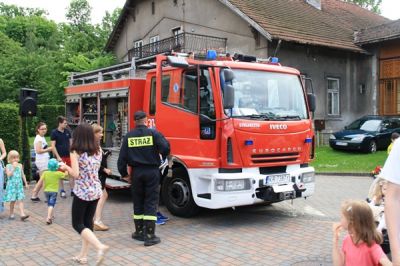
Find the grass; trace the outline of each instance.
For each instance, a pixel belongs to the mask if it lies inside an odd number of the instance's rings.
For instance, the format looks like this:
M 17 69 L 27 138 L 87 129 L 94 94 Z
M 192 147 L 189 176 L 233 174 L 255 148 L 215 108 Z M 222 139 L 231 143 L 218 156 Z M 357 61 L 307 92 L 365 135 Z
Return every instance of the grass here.
M 317 173 L 364 173 L 369 174 L 378 165 L 384 166 L 383 165 L 387 157 L 387 150 L 382 150 L 377 152 L 373 154 L 359 153 L 355 152 L 338 151 L 334 150 L 328 146 L 325 146 L 316 148 L 316 159 L 310 164 L 315 167 Z

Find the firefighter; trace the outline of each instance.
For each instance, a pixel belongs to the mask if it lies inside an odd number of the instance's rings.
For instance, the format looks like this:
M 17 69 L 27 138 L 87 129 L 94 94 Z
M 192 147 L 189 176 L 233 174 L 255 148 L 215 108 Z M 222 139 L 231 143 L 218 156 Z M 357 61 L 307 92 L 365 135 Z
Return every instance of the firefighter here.
M 144 246 L 150 246 L 160 243 L 160 238 L 155 235 L 155 223 L 157 219 L 157 209 L 159 198 L 158 185 L 159 187 L 160 174 L 159 167 L 161 162 L 160 157 L 160 153 L 164 161 L 169 154 L 170 150 L 170 144 L 161 133 L 154 129 L 147 128 L 146 124 L 147 120 L 146 112 L 138 111 L 134 114 L 134 118 L 136 127 L 125 135 L 122 144 L 118 160 L 118 169 L 121 175 L 125 179 L 131 179 L 134 209 L 134 213 L 133 217 L 135 225 L 135 231 L 132 235 L 132 238 L 140 241 L 144 241 Z M 130 177 L 128 176 L 127 165 L 134 167 Z

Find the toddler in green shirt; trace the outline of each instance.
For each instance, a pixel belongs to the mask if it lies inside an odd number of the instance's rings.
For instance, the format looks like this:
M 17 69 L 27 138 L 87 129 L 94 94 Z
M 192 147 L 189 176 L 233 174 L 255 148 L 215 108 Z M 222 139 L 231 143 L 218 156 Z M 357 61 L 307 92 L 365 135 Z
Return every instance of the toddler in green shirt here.
M 57 198 L 57 194 L 59 190 L 59 183 L 60 179 L 65 179 L 67 175 L 63 172 L 57 171 L 59 167 L 59 163 L 55 158 L 49 160 L 48 165 L 48 169 L 43 172 L 41 177 L 38 183 L 41 183 L 35 187 L 41 187 L 42 183 L 44 183 L 44 191 L 48 206 L 48 210 L 46 222 L 48 225 L 52 224 L 54 217 L 53 213 Z

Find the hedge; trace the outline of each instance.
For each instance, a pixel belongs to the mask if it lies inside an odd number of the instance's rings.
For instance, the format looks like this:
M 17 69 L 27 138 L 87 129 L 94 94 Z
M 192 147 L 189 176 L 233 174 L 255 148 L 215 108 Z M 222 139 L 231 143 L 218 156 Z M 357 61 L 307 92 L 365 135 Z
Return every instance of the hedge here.
M 23 121 L 19 115 L 19 109 L 18 105 L 14 104 L 0 104 L 1 121 L 0 132 L 0 137 L 4 141 L 7 152 L 11 150 L 17 150 L 20 154 L 20 162 L 24 164 L 24 171 L 28 180 L 30 180 L 31 174 L 30 155 L 27 132 L 24 128 Z M 27 143 L 23 143 L 23 134 L 25 138 L 26 142 Z M 7 161 L 5 159 L 5 164 Z M 25 144 L 25 147 L 22 146 Z
M 0 103 L 1 122 L 0 129 L 0 138 L 2 138 L 5 144 L 7 151 L 16 150 L 21 154 L 21 161 L 24 165 L 24 171 L 28 180 L 31 178 L 30 149 L 30 145 L 28 142 L 28 136 L 34 136 L 36 135 L 35 131 L 36 125 L 39 121 L 45 122 L 50 130 L 46 133 L 50 135 L 51 129 L 58 127 L 57 116 L 65 114 L 65 107 L 62 105 L 37 105 L 37 117 L 29 117 L 23 120 L 19 115 L 19 104 L 14 104 Z M 25 134 L 25 138 L 23 138 L 23 134 Z M 22 142 L 26 139 L 26 143 Z

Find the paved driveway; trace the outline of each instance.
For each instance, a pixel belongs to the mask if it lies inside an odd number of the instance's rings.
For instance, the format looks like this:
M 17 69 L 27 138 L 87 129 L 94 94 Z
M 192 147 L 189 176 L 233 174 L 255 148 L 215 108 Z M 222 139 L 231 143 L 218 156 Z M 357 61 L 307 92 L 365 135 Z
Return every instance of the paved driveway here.
M 338 176 L 317 176 L 317 189 L 315 195 L 306 200 L 298 200 L 265 206 L 256 206 L 219 210 L 204 210 L 198 217 L 187 219 L 170 216 L 171 220 L 165 225 L 157 227 L 157 233 L 162 239 L 161 244 L 146 248 L 140 243 L 129 238 L 134 227 L 130 218 L 132 211 L 129 193 L 117 192 L 112 193 L 105 209 L 104 222 L 111 227 L 110 231 L 96 233 L 106 244 L 112 246 L 104 265 L 266 265 L 331 265 L 331 223 L 339 219 L 340 203 L 346 198 L 362 199 L 366 197 L 372 178 L 368 177 Z M 70 258 L 78 253 L 80 248 L 80 237 L 71 227 L 70 215 L 71 198 L 59 199 L 56 208 L 56 222 L 49 226 L 45 224 L 46 204 L 26 202 L 26 208 L 31 216 L 27 222 L 9 221 L 6 213 L 0 214 L 0 265 L 72 265 Z M 95 259 L 95 251 L 91 250 L 89 258 L 93 266 Z M 169 214 L 162 206 L 163 213 Z

